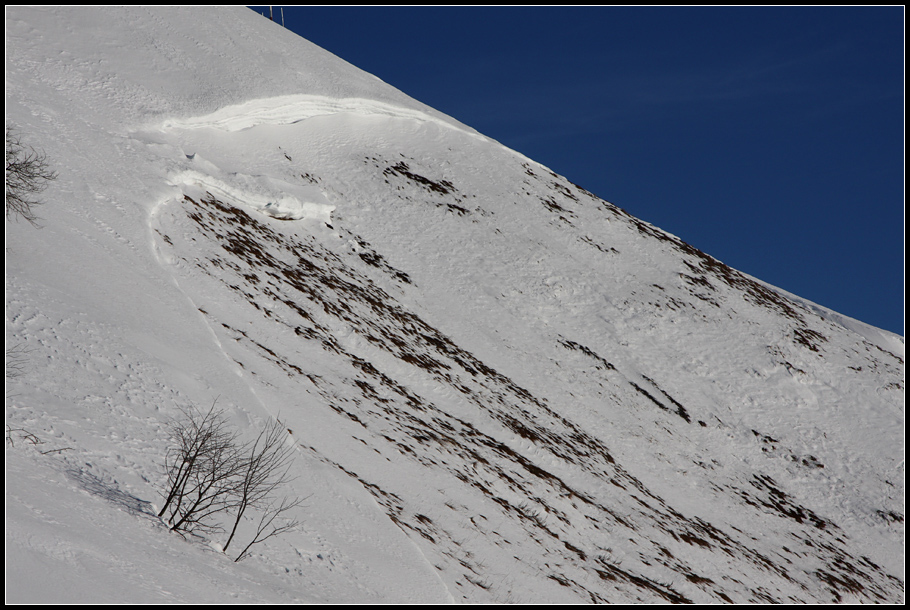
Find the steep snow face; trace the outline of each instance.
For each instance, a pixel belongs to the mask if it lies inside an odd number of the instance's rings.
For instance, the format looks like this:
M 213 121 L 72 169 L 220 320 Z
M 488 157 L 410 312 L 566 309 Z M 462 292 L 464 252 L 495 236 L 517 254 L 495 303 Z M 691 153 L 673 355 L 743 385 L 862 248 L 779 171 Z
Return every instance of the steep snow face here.
M 45 195 L 43 230 L 8 224 L 7 345 L 18 345 L 28 364 L 8 385 L 7 578 L 11 599 L 26 601 L 311 601 L 348 602 L 901 601 L 903 594 L 903 338 L 852 321 L 748 277 L 244 9 L 15 9 L 7 11 L 7 116 L 52 159 L 60 175 Z M 222 540 L 191 544 L 166 531 L 156 517 L 167 423 L 184 404 L 208 405 L 217 399 L 236 425 L 252 434 L 271 418 L 279 418 L 298 454 L 291 493 L 307 497 L 299 530 L 266 543 L 241 565 L 216 551 Z M 60 575 L 58 589 L 34 574 Z

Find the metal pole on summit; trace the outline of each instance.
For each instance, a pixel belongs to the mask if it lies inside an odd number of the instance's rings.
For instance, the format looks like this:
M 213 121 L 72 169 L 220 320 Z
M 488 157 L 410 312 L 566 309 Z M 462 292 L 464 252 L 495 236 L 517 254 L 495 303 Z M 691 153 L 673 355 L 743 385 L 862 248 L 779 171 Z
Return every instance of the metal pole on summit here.
M 285 27 L 284 19 L 283 14 L 283 5 L 280 9 L 281 13 L 281 21 L 282 27 Z
M 272 6 L 269 6 L 270 18 L 270 20 L 274 21 L 273 16 Z

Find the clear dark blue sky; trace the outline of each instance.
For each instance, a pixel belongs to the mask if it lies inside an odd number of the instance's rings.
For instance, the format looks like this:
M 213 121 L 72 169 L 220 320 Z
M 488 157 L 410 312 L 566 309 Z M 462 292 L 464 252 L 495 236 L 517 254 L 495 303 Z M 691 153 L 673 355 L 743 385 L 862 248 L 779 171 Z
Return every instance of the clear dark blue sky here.
M 284 7 L 285 27 L 389 84 L 539 162 L 594 193 L 742 271 L 839 312 L 904 335 L 904 7 L 862 8 L 679 8 L 589 7 L 492 8 Z

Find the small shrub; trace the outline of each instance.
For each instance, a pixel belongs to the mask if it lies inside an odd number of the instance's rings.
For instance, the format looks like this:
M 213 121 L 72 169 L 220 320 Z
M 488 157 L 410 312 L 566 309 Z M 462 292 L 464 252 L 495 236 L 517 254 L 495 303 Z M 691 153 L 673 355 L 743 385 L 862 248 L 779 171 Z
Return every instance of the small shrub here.
M 277 420 L 268 425 L 252 442 L 241 443 L 239 433 L 230 429 L 226 417 L 214 404 L 207 412 L 188 409 L 183 411 L 183 417 L 170 423 L 170 445 L 164 459 L 166 482 L 164 490 L 165 502 L 158 514 L 172 530 L 184 536 L 190 535 L 203 537 L 226 532 L 226 525 L 231 528 L 222 551 L 227 552 L 244 517 L 260 517 L 252 539 L 234 561 L 245 559 L 252 546 L 297 527 L 298 521 L 286 519 L 289 512 L 300 505 L 301 499 L 281 496 L 282 488 L 290 482 L 289 473 L 293 459 L 293 446 L 287 445 L 286 430 Z
M 14 379 L 23 375 L 28 361 L 26 354 L 30 351 L 25 348 L 23 343 L 19 343 L 6 349 L 5 356 L 5 377 L 8 379 Z
M 230 510 L 235 502 L 237 480 L 242 468 L 238 434 L 229 430 L 227 421 L 221 411 L 216 411 L 214 403 L 207 413 L 190 410 L 183 411 L 183 418 L 172 422 L 170 426 L 170 446 L 165 455 L 164 467 L 167 477 L 166 498 L 158 517 L 168 514 L 166 520 L 172 531 L 182 534 L 211 534 L 223 530 L 216 515 Z
M 6 218 L 16 220 L 21 217 L 37 228 L 38 217 L 33 210 L 42 203 L 34 197 L 39 193 L 45 190 L 48 182 L 56 179 L 57 174 L 51 170 L 44 153 L 35 151 L 32 147 L 22 143 L 20 135 L 12 127 L 6 126 L 6 167 L 5 171 L 6 201 Z
M 298 505 L 300 500 L 277 499 L 278 491 L 289 481 L 288 475 L 293 458 L 293 447 L 286 444 L 288 430 L 275 419 L 262 431 L 252 444 L 245 447 L 245 453 L 241 458 L 241 470 L 238 475 L 239 482 L 235 490 L 236 504 L 231 532 L 223 548 L 226 552 L 233 539 L 241 520 L 249 508 L 261 511 L 262 517 L 254 539 L 240 555 L 238 560 L 244 556 L 249 546 L 279 533 L 272 525 L 277 517 Z M 296 521 L 290 525 L 281 527 L 280 532 L 295 526 Z

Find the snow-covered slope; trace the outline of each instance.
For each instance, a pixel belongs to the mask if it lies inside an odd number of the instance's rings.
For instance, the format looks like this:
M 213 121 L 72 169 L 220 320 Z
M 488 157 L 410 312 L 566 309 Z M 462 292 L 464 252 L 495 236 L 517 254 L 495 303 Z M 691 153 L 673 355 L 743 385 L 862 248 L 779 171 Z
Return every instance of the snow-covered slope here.
M 59 176 L 43 195 L 42 228 L 7 223 L 6 340 L 26 366 L 7 382 L 6 525 L 7 601 L 105 602 L 611 602 L 888 601 L 903 600 L 904 339 L 838 315 L 748 277 L 243 8 L 18 8 L 7 9 L 6 113 L 28 143 L 45 151 Z M 290 493 L 305 497 L 297 530 L 256 546 L 250 559 L 237 564 L 218 550 L 222 540 L 186 542 L 157 520 L 168 422 L 186 405 L 209 406 L 214 400 L 247 435 L 278 417 L 297 453 Z

